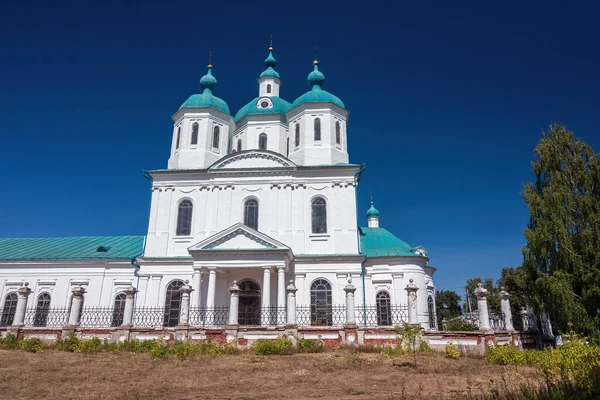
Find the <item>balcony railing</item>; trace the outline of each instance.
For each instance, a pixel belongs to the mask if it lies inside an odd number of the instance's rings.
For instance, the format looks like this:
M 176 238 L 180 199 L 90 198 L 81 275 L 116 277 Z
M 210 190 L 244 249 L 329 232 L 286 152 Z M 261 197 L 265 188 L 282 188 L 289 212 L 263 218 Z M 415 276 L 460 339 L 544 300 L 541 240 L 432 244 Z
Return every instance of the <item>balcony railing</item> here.
M 26 309 L 25 318 L 24 322 L 26 327 L 46 327 L 53 328 L 67 326 L 70 311 L 68 307 L 60 308 L 39 307 L 34 309 Z

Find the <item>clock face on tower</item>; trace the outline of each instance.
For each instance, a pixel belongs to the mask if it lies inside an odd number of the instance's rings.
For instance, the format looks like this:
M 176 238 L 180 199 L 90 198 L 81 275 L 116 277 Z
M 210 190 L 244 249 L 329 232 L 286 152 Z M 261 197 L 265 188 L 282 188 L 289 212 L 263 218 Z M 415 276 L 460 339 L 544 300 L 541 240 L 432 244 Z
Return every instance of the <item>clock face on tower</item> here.
M 257 102 L 256 106 L 260 109 L 268 109 L 273 107 L 273 104 L 270 98 L 266 97 L 264 98 L 260 98 Z

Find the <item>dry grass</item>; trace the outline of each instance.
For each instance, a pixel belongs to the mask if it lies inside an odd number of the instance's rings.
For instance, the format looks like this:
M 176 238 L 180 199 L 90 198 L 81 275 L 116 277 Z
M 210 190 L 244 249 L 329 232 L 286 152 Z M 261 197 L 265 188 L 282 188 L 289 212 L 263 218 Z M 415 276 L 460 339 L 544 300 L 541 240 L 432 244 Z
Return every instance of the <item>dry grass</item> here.
M 290 356 L 256 356 L 246 352 L 236 356 L 223 356 L 219 357 L 201 356 L 182 361 L 172 357 L 165 360 L 153 360 L 146 354 L 113 353 L 77 354 L 47 350 L 40 355 L 16 350 L 0 350 L 0 398 L 21 399 L 33 398 L 60 399 L 157 399 L 161 398 L 182 399 L 304 399 L 311 398 L 334 399 L 410 399 L 467 398 L 488 393 L 492 387 L 506 386 L 514 388 L 522 384 L 537 384 L 539 379 L 533 369 L 506 367 L 491 364 L 480 358 L 465 358 L 458 360 L 450 360 L 436 354 L 420 354 L 417 369 L 411 363 L 411 358 L 390 359 L 379 354 L 353 354 L 346 349 L 317 354 L 298 354 Z

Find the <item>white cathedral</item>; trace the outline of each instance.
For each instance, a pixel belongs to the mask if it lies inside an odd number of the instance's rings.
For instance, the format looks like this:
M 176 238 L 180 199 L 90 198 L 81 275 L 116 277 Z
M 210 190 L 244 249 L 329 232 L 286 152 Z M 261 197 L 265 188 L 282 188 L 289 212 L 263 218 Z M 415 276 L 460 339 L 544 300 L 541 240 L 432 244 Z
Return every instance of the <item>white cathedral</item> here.
M 190 96 L 173 115 L 174 126 L 168 168 L 144 172 L 152 182 L 150 212 L 147 236 L 34 238 L 0 238 L 0 308 L 2 315 L 0 326 L 10 325 L 16 308 L 18 290 L 27 282 L 31 292 L 27 301 L 27 310 L 69 308 L 74 287 L 84 289 L 84 307 L 123 307 L 126 288 L 136 287 L 135 307 L 141 309 L 162 309 L 165 327 L 177 325 L 182 286 L 191 286 L 190 310 L 217 310 L 230 304 L 230 287 L 239 286 L 239 325 L 264 325 L 263 311 L 286 312 L 286 288 L 291 284 L 297 289 L 298 325 L 338 325 L 337 307 L 346 304 L 344 288 L 350 281 L 355 286 L 357 324 L 396 325 L 406 319 L 407 285 L 416 285 L 418 322 L 426 329 L 436 330 L 433 273 L 424 247 L 412 247 L 380 226 L 379 213 L 372 203 L 366 214 L 367 227 L 359 227 L 363 217 L 357 209 L 357 189 L 364 165 L 349 163 L 347 143 L 348 110 L 339 98 L 323 89 L 325 78 L 316 60 L 308 77 L 309 90 L 290 103 L 280 97 L 281 81 L 271 47 L 258 81 L 258 95 L 232 116 L 226 102 L 215 95 L 217 84 L 211 64 L 200 82 L 200 93 Z M 282 324 L 278 316 L 265 324 Z M 217 325 L 216 311 L 211 321 Z

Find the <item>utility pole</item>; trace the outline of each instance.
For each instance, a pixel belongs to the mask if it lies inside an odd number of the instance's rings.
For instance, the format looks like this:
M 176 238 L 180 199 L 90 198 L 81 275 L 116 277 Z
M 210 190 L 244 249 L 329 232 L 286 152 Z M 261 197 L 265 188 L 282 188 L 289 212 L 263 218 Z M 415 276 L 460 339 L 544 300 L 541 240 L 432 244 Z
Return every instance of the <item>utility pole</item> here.
M 468 287 L 465 287 L 467 303 L 467 306 L 469 314 L 471 314 L 472 313 L 470 299 L 469 294 Z

